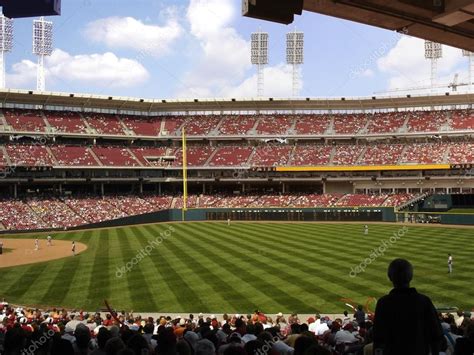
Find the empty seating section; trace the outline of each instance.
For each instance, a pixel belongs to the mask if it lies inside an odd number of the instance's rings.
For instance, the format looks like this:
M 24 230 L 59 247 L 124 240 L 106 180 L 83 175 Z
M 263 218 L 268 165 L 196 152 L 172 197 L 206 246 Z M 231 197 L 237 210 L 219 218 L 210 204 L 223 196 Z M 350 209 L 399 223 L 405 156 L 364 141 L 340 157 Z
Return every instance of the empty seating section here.
M 347 194 L 342 197 L 336 202 L 335 202 L 334 206 L 347 207 L 355 207 L 359 206 L 362 207 L 381 206 L 387 198 L 387 195 L 376 195 L 354 194 Z
M 169 136 L 177 135 L 181 134 L 180 130 L 182 126 L 183 126 L 186 120 L 186 118 L 182 116 L 168 116 L 166 117 L 162 117 L 163 126 L 163 130 L 161 132 L 162 135 Z
M 163 147 L 156 148 L 140 147 L 135 147 L 130 149 L 131 151 L 143 166 L 164 166 L 169 165 L 168 160 L 163 159 L 166 157 L 174 157 L 174 149 Z
M 415 112 L 411 112 L 410 117 L 408 121 L 408 128 L 409 132 L 435 132 L 441 130 L 443 125 L 447 123 L 447 115 L 446 111 L 419 111 Z
M 127 216 L 125 212 L 121 211 L 108 202 L 108 199 L 103 199 L 99 197 L 86 197 L 82 198 L 69 198 L 65 199 L 66 205 L 78 215 L 85 220 L 90 223 L 94 223 L 101 222 L 107 220 L 115 219 Z
M 140 165 L 138 161 L 133 157 L 131 153 L 127 148 L 119 147 L 93 147 L 92 149 L 103 165 L 110 166 L 124 166 L 122 167 L 138 166 Z
M 218 148 L 210 160 L 209 163 L 210 166 L 245 166 L 254 148 L 250 147 L 227 146 Z
M 126 127 L 137 135 L 144 136 L 156 136 L 160 133 L 161 127 L 161 121 L 162 123 L 161 117 L 148 117 L 126 116 L 122 116 L 121 118 Z
M 251 159 L 250 165 L 255 166 L 267 167 L 276 166 L 287 165 L 290 158 L 290 154 L 292 150 L 292 146 L 287 146 L 270 145 L 264 146 L 256 147 L 255 152 Z
M 361 130 L 367 123 L 367 119 L 366 115 L 359 114 L 357 115 L 353 115 L 347 114 L 349 115 L 338 115 L 334 116 L 334 130 L 336 134 L 355 134 Z
M 201 147 L 188 147 L 186 150 L 187 166 L 201 166 L 205 165 L 205 163 L 209 158 L 214 150 L 214 148 L 209 146 L 203 146 Z M 175 152 L 176 158 L 173 163 L 173 166 L 182 166 L 183 160 L 183 156 L 181 147 Z
M 254 126 L 257 121 L 256 116 L 240 115 L 242 116 L 224 116 L 221 124 L 219 128 L 219 133 L 222 135 L 244 135 L 248 133 Z
M 187 120 L 184 128 L 187 136 L 191 136 L 200 135 L 208 135 L 212 130 L 216 128 L 221 118 L 220 116 L 195 116 L 192 118 Z
M 370 133 L 387 133 L 398 132 L 402 127 L 405 121 L 406 114 L 402 113 L 377 113 L 372 116 L 369 116 L 368 123 L 367 131 Z
M 389 207 L 394 207 L 399 206 L 415 198 L 415 194 L 403 193 L 398 193 L 400 194 L 395 194 L 391 195 L 386 199 L 382 205 L 382 206 Z
M 474 110 L 460 110 L 458 111 L 452 111 L 451 114 L 451 128 L 454 130 L 474 130 Z
M 12 144 L 6 146 L 6 150 L 13 166 L 53 166 L 54 164 L 51 156 L 47 150 L 46 147 L 39 144 L 33 145 L 10 145 Z
M 295 130 L 295 134 L 302 135 L 320 135 L 325 133 L 328 128 L 330 124 L 331 118 L 327 116 L 321 115 L 303 115 L 305 116 L 300 116 L 296 118 Z
M 56 159 L 57 165 L 62 166 L 95 166 L 99 165 L 90 152 L 89 148 L 81 146 L 73 146 L 57 145 L 50 147 L 51 151 Z
M 46 129 L 46 124 L 40 111 L 32 110 L 5 110 L 4 115 L 7 122 L 15 131 L 36 132 L 44 132 Z
M 470 164 L 474 163 L 474 143 L 451 143 L 449 150 L 449 163 L 454 164 L 464 164 L 468 163 Z
M 333 165 L 353 165 L 357 163 L 359 157 L 362 153 L 364 149 L 364 146 L 356 145 L 341 145 L 335 147 L 335 150 L 332 162 Z
M 98 134 L 117 135 L 125 135 L 125 133 L 119 119 L 116 115 L 107 114 L 91 113 L 84 113 L 83 116 L 91 128 L 93 128 Z
M 67 111 L 44 111 L 45 115 L 47 118 L 47 120 L 54 131 L 58 132 L 69 133 L 87 133 L 87 128 L 85 123 L 79 113 Z
M 422 164 L 430 164 L 443 163 L 444 161 L 445 153 L 447 152 L 448 146 L 447 144 L 423 143 L 418 144 L 412 144 L 406 145 L 404 152 L 400 160 L 401 163 Z
M 60 228 L 76 226 L 88 223 L 82 218 L 69 208 L 61 201 L 57 199 L 45 197 L 41 199 L 27 199 L 26 203 L 37 216 L 42 219 L 49 228 Z
M 359 163 L 362 165 L 396 165 L 398 162 L 402 154 L 404 145 L 400 144 L 382 144 L 378 145 L 368 146 L 364 154 Z
M 289 165 L 304 166 L 324 165 L 328 165 L 330 161 L 331 154 L 333 150 L 333 146 L 317 145 L 302 145 L 296 147 L 292 155 L 292 159 Z
M 286 134 L 290 127 L 292 126 L 293 120 L 292 116 L 275 115 L 273 116 L 261 116 L 256 129 L 258 134 L 265 135 L 271 135 Z
M 32 211 L 28 205 L 19 200 L 0 200 L 0 222 L 6 229 L 11 230 L 17 230 L 40 229 L 46 228 L 49 226 L 44 222 Z

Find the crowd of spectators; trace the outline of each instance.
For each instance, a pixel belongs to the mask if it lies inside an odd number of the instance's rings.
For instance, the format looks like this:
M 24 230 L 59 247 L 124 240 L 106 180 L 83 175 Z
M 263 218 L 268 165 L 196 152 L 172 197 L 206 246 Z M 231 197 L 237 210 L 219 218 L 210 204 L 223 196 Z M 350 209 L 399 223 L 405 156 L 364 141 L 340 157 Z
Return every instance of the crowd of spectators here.
M 137 195 L 128 194 L 98 196 L 88 195 L 67 196 L 59 198 L 46 195 L 42 195 L 20 199 L 6 199 L 0 200 L 0 228 L 11 230 L 23 230 L 57 228 L 66 228 L 158 211 L 166 209 L 183 207 L 183 196 L 144 194 Z M 269 207 L 291 207 L 298 208 L 346 206 L 350 207 L 361 206 L 371 207 L 388 206 L 398 206 L 414 198 L 414 194 L 399 193 L 390 195 L 386 194 L 343 194 L 333 193 L 325 194 L 303 193 L 290 193 L 284 194 L 275 192 L 262 194 L 250 193 L 239 195 L 218 193 L 214 194 L 188 194 L 187 208 L 224 208 Z
M 268 315 L 256 309 L 252 314 L 225 314 L 221 316 L 197 314 L 173 317 L 166 315 L 154 317 L 116 311 L 88 313 L 82 310 L 49 309 L 45 310 L 10 305 L 4 300 L 0 305 L 0 355 L 151 355 L 155 354 L 178 355 L 373 355 L 374 342 L 379 340 L 382 323 L 361 307 L 353 314 L 345 311 L 339 316 L 325 316 L 318 314 L 303 318 L 295 313 L 285 317 L 282 313 Z M 469 311 L 456 314 L 434 314 L 434 320 L 442 330 L 435 339 L 439 355 L 472 355 L 474 348 L 474 321 Z M 434 339 L 419 339 L 412 343 L 402 327 L 393 335 L 408 340 L 397 345 L 404 351 L 398 354 L 416 355 L 425 353 L 415 351 L 415 347 L 424 345 Z M 409 323 L 418 316 L 407 314 L 405 321 Z M 384 354 L 396 354 L 387 350 Z

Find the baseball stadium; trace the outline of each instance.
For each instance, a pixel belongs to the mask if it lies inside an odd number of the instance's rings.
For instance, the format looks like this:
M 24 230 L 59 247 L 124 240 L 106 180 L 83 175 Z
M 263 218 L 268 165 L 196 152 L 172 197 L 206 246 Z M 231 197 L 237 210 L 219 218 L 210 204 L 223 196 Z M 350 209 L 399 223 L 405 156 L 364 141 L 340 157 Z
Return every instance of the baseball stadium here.
M 150 99 L 126 96 L 45 91 L 44 87 L 48 72 L 38 64 L 38 90 L 0 88 L 0 301 L 0 354 L 96 354 L 130 354 L 180 353 L 193 354 L 234 354 L 241 345 L 240 355 L 268 352 L 265 336 L 273 337 L 270 347 L 275 354 L 372 354 L 373 334 L 370 330 L 386 296 L 398 284 L 387 269 L 396 260 L 408 261 L 411 271 L 410 281 L 420 294 L 428 295 L 445 344 L 452 350 L 442 354 L 462 354 L 463 339 L 469 344 L 474 295 L 471 278 L 474 273 L 474 95 L 472 74 L 474 67 L 474 28 L 471 1 L 442 1 L 444 13 L 423 5 L 398 23 L 388 21 L 396 9 L 411 10 L 407 1 L 397 1 L 389 13 L 370 0 L 349 15 L 350 1 L 304 1 L 294 1 L 308 11 L 391 29 L 409 28 L 409 35 L 425 39 L 425 58 L 431 62 L 431 86 L 427 91 L 353 97 L 267 97 L 261 94 L 262 67 L 266 64 L 267 33 L 253 32 L 251 59 L 259 72 L 255 97 Z M 440 58 L 441 44 L 458 47 L 470 59 L 469 78 L 465 84 L 454 81 L 447 89 L 435 90 L 436 60 Z M 264 1 L 243 1 L 245 16 L 289 24 L 298 13 L 298 5 L 274 9 Z M 52 52 L 48 40 L 51 23 L 41 18 L 34 25 L 42 39 L 34 38 L 34 47 L 40 63 Z M 287 64 L 303 65 L 303 34 L 295 30 L 288 35 Z M 8 50 L 8 17 L 2 16 L 2 57 Z M 31 335 L 16 349 L 11 334 L 17 328 Z M 123 350 L 107 350 L 116 327 Z M 90 331 L 84 350 L 81 346 L 81 323 Z M 404 24 L 422 12 L 432 21 L 418 19 L 413 28 Z M 141 348 L 130 339 L 137 335 L 149 342 Z M 426 354 L 421 351 L 397 350 L 394 354 Z M 293 93 L 298 91 L 298 78 L 293 70 Z M 454 14 L 471 14 L 464 22 Z M 109 341 L 101 343 L 107 328 Z M 186 342 L 186 351 L 174 347 Z M 19 17 L 41 15 L 36 11 Z M 33 340 L 45 338 L 39 347 Z

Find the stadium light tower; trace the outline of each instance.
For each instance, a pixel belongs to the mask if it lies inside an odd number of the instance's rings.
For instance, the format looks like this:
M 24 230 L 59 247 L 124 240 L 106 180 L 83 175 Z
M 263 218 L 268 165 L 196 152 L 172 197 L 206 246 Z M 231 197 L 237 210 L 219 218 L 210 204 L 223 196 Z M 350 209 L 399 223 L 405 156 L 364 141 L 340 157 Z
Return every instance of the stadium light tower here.
M 293 98 L 299 95 L 300 84 L 300 80 L 299 65 L 303 64 L 304 54 L 303 50 L 304 48 L 304 32 L 297 32 L 296 29 L 292 32 L 287 33 L 286 38 L 286 42 L 287 46 L 286 51 L 287 64 L 291 64 L 293 68 L 292 72 L 293 92 Z
M 45 56 L 50 56 L 52 53 L 53 25 L 52 22 L 44 20 L 44 17 L 42 17 L 38 20 L 33 20 L 33 54 L 38 55 L 37 78 L 37 90 L 41 92 L 41 91 L 45 91 L 45 81 L 44 60 Z
M 468 86 L 469 92 L 473 92 L 473 88 L 474 84 L 473 85 L 474 75 L 474 53 L 466 50 L 462 50 L 462 55 L 468 57 L 469 62 L 468 75 Z
M 13 20 L 6 17 L 0 12 L 0 88 L 6 88 L 5 58 L 5 54 L 11 51 L 13 46 Z
M 442 45 L 439 43 L 434 42 L 426 40 L 425 41 L 425 58 L 431 60 L 431 78 L 430 76 L 431 84 L 431 89 L 433 92 L 436 84 L 437 74 L 437 62 L 442 56 Z
M 257 82 L 257 91 L 258 97 L 262 97 L 264 92 L 264 67 L 268 62 L 268 33 L 260 32 L 251 33 L 251 63 L 257 66 L 258 79 Z

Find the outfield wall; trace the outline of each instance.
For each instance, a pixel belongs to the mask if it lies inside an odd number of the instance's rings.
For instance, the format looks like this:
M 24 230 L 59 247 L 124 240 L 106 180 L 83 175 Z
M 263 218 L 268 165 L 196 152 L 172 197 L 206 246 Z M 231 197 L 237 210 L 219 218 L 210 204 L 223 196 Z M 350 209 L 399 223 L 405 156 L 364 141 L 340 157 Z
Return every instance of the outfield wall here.
M 369 207 L 365 208 L 259 208 L 228 208 L 187 209 L 184 214 L 184 221 L 226 220 L 229 218 L 233 220 L 262 221 L 292 221 L 296 222 L 301 221 L 358 221 L 363 222 L 367 221 L 378 222 L 396 222 L 396 216 L 393 208 L 389 207 L 372 208 Z M 114 220 L 68 228 L 74 230 L 89 228 L 104 228 L 151 223 L 183 221 L 183 213 L 181 209 L 170 209 L 162 211 L 135 216 L 126 217 Z

